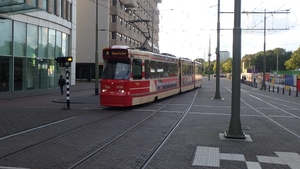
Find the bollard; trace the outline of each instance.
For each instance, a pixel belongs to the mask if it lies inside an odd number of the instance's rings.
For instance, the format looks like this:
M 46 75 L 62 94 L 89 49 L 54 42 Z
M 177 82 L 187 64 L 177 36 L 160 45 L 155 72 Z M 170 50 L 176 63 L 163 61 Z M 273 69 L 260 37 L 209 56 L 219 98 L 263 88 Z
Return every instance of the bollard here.
M 274 91 L 274 85 L 273 87 L 273 93 Z
M 298 89 L 296 89 L 296 96 L 294 97 L 298 97 Z
M 279 93 L 279 87 L 277 87 L 277 93 Z
M 268 91 L 270 91 L 270 85 L 268 88 Z
M 289 95 L 291 95 L 291 88 L 289 88 Z
M 284 86 L 282 89 L 282 94 L 284 94 Z

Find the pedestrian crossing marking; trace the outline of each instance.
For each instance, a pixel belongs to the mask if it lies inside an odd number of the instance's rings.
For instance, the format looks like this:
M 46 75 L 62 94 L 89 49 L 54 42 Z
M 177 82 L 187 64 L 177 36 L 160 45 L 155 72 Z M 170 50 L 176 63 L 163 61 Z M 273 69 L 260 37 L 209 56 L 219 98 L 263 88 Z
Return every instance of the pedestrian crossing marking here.
M 242 161 L 246 162 L 247 168 L 248 169 L 261 169 L 261 167 L 260 163 L 274 164 L 285 165 L 289 166 L 292 169 L 299 169 L 300 167 L 300 156 L 298 153 L 290 152 L 275 152 L 275 154 L 279 157 L 265 156 L 257 155 L 258 162 L 248 161 L 247 162 L 243 154 L 239 154 L 221 153 L 219 152 L 219 148 L 213 147 L 197 146 L 192 165 L 195 166 L 216 167 L 220 167 L 220 160 L 235 161 Z

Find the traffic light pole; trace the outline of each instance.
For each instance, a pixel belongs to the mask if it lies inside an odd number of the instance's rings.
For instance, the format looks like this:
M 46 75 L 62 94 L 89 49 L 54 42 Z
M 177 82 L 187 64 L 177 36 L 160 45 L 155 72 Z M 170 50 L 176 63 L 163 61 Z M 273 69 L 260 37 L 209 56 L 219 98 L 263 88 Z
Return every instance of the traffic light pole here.
M 59 63 L 60 67 L 66 67 L 66 86 L 67 102 L 67 108 L 70 109 L 70 99 L 69 84 L 69 66 L 71 66 L 71 62 L 73 61 L 73 57 L 72 56 L 69 56 L 65 57 L 58 57 L 54 59 Z
M 67 102 L 67 109 L 70 109 L 70 98 L 69 83 L 69 65 L 68 67 L 69 62 L 66 66 L 66 88 Z

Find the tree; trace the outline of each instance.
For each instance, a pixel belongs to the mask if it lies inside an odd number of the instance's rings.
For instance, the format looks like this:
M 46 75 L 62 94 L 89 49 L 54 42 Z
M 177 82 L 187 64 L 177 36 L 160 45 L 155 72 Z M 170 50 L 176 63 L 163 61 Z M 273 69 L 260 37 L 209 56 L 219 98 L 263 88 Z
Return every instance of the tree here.
M 248 54 L 246 55 L 241 59 L 241 63 L 244 63 L 244 68 L 247 69 L 252 69 L 253 64 L 254 60 L 254 55 L 252 54 Z M 242 65 L 241 68 L 243 68 Z
M 290 51 L 286 51 L 285 49 L 281 48 L 276 48 L 272 50 L 267 50 L 265 53 L 266 57 L 266 72 L 270 72 L 272 70 L 277 70 L 277 55 L 278 57 L 278 70 L 286 70 L 286 68 L 284 64 L 285 61 L 291 58 L 292 52 Z M 250 64 L 250 68 L 255 65 L 255 69 L 259 71 L 259 72 L 263 72 L 263 66 L 264 52 L 262 51 L 252 55 L 245 55 L 242 59 L 242 64 L 244 61 L 244 66 L 245 68 L 249 68 L 249 64 Z
M 232 70 L 232 58 L 227 59 L 223 64 L 222 67 L 222 71 L 225 73 L 230 73 Z
M 300 67 L 300 47 L 295 51 L 293 52 L 291 58 L 289 60 L 285 61 L 285 64 L 283 65 L 285 65 L 287 70 L 292 70 L 299 69 Z

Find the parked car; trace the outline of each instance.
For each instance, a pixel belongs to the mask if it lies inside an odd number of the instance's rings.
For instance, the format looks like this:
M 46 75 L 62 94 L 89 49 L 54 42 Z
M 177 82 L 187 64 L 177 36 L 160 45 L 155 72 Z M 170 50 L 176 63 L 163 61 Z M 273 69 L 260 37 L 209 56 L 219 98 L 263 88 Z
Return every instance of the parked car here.
M 226 78 L 226 74 L 220 74 L 221 79 L 222 77 L 225 78 Z
M 226 78 L 226 74 L 220 74 L 220 78 Z M 216 74 L 214 74 L 213 77 L 216 77 Z

